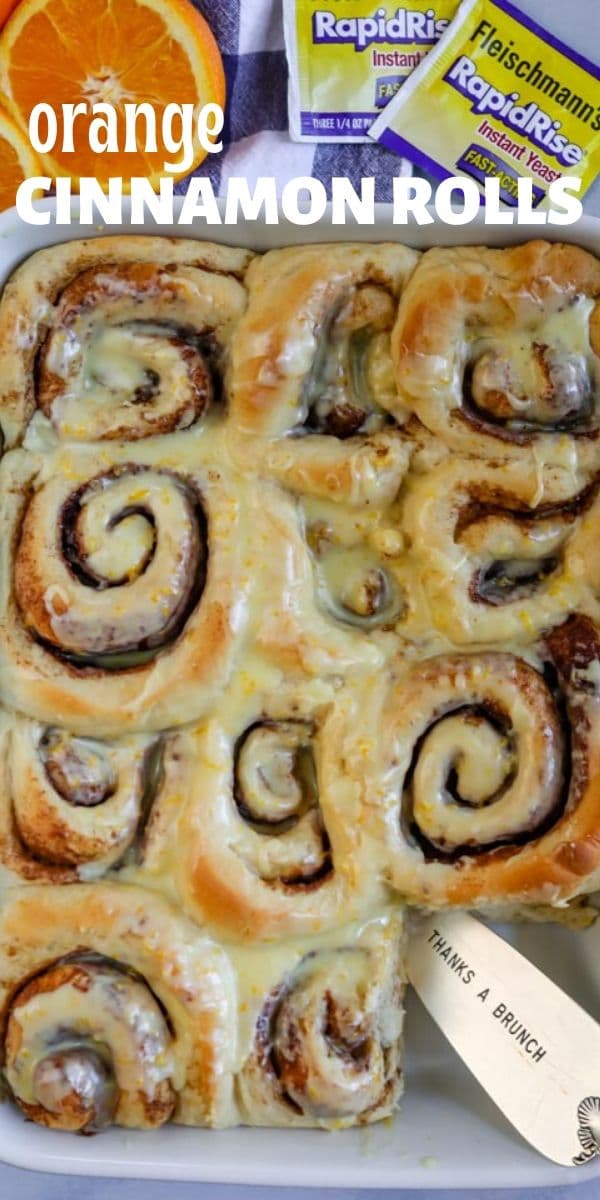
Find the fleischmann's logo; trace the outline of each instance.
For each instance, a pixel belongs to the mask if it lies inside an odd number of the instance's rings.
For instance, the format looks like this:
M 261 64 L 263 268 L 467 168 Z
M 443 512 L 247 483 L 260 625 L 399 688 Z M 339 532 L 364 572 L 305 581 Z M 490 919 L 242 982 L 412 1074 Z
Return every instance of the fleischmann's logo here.
M 312 15 L 312 39 L 314 44 L 353 44 L 356 52 L 363 51 L 373 44 L 433 44 L 441 35 L 449 24 L 449 20 L 436 17 L 435 9 L 431 8 L 424 12 L 399 7 L 391 13 L 383 7 L 378 7 L 370 17 L 338 17 L 333 11 L 319 10 Z
M 591 127 L 595 131 L 600 130 L 600 106 L 590 103 L 588 98 L 573 90 L 558 77 L 553 75 L 547 71 L 544 63 L 539 59 L 534 63 L 515 46 L 514 39 L 504 42 L 498 35 L 498 29 L 486 20 L 481 20 L 468 41 L 476 43 L 478 55 L 483 52 L 490 57 L 507 72 L 549 97 L 556 105 Z M 556 129 L 559 123 L 555 122 Z
M 461 55 L 451 66 L 444 76 L 445 81 L 465 97 L 473 112 L 480 115 L 489 115 L 508 128 L 514 130 L 526 138 L 533 145 L 555 158 L 560 165 L 568 168 L 578 165 L 583 159 L 584 149 L 561 131 L 561 120 L 555 119 L 535 102 L 520 103 L 521 97 L 518 91 L 505 92 L 495 87 L 483 73 L 478 71 L 476 62 L 465 55 Z

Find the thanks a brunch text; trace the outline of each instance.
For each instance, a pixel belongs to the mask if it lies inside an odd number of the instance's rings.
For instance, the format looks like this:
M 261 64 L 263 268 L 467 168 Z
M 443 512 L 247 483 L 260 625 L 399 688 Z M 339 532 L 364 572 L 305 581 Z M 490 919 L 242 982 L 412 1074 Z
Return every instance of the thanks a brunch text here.
M 533 1063 L 541 1062 L 546 1054 L 546 1049 L 530 1030 L 511 1009 L 508 1003 L 491 998 L 491 988 L 477 978 L 477 974 L 463 957 L 437 929 L 433 929 L 427 941 L 435 955 L 445 963 L 450 971 L 466 986 L 476 988 L 476 998 L 485 1006 L 492 1019 L 497 1021 L 499 1025 L 530 1058 Z

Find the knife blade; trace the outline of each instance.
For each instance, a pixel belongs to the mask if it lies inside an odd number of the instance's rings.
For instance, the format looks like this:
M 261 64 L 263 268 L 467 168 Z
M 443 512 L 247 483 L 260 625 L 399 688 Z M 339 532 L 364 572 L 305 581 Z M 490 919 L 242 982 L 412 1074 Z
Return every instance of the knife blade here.
M 409 980 L 436 1023 L 478 1081 L 519 1133 L 544 1156 L 561 1165 L 585 1165 L 600 1156 L 600 1024 L 505 940 L 467 912 L 445 913 L 425 917 L 416 923 L 409 941 L 407 969 Z

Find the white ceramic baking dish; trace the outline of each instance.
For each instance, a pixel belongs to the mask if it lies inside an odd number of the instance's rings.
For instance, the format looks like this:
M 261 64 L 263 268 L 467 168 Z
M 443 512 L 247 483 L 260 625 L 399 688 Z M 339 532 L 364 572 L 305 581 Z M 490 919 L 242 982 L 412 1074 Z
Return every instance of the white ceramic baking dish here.
M 600 1178 L 600 1159 L 584 1168 L 560 1168 L 542 1159 L 519 1138 L 463 1066 L 412 994 L 408 996 L 406 1031 L 406 1091 L 401 1111 L 393 1121 L 367 1129 L 335 1133 L 250 1129 L 215 1132 L 170 1126 L 148 1133 L 109 1130 L 93 1138 L 80 1138 L 27 1124 L 10 1103 L 0 1105 L 0 1158 L 10 1164 L 47 1171 L 93 1175 L 254 1184 L 366 1188 L 464 1188 L 558 1186 Z M 263 250 L 293 242 L 399 239 L 417 247 L 475 242 L 501 245 L 542 235 L 575 242 L 600 253 L 600 220 L 588 218 L 568 228 L 467 226 L 450 228 L 442 225 L 394 227 L 388 206 L 380 206 L 375 227 L 317 225 L 307 228 L 246 222 L 234 226 L 186 228 L 148 224 L 142 232 L 216 240 Z M 511 927 L 504 935 L 595 1017 L 600 1020 L 600 924 L 582 934 L 542 925 Z M 0 217 L 0 286 L 23 258 L 40 248 L 77 237 L 140 231 L 139 227 L 63 226 L 28 227 L 20 224 L 13 211 Z M 40 206 L 51 209 L 51 200 Z

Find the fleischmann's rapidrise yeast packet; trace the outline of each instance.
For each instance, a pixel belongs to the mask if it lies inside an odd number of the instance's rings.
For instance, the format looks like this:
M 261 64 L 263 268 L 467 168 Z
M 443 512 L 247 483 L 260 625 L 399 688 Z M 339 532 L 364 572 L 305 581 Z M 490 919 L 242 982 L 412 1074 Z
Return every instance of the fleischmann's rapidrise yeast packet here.
M 290 70 L 289 109 L 290 136 L 297 141 L 368 142 L 367 132 L 379 113 L 443 33 L 457 9 L 459 0 L 406 0 L 402 3 L 378 3 L 374 0 L 284 0 L 284 28 Z
M 515 207 L 519 177 L 532 178 L 533 206 L 546 207 L 550 182 L 564 175 L 582 178 L 581 198 L 600 170 L 600 69 L 520 12 L 509 0 L 465 0 L 446 34 L 371 128 L 371 137 L 442 178 L 457 175 L 472 176 L 483 190 L 486 178 L 499 178 L 501 200 Z

